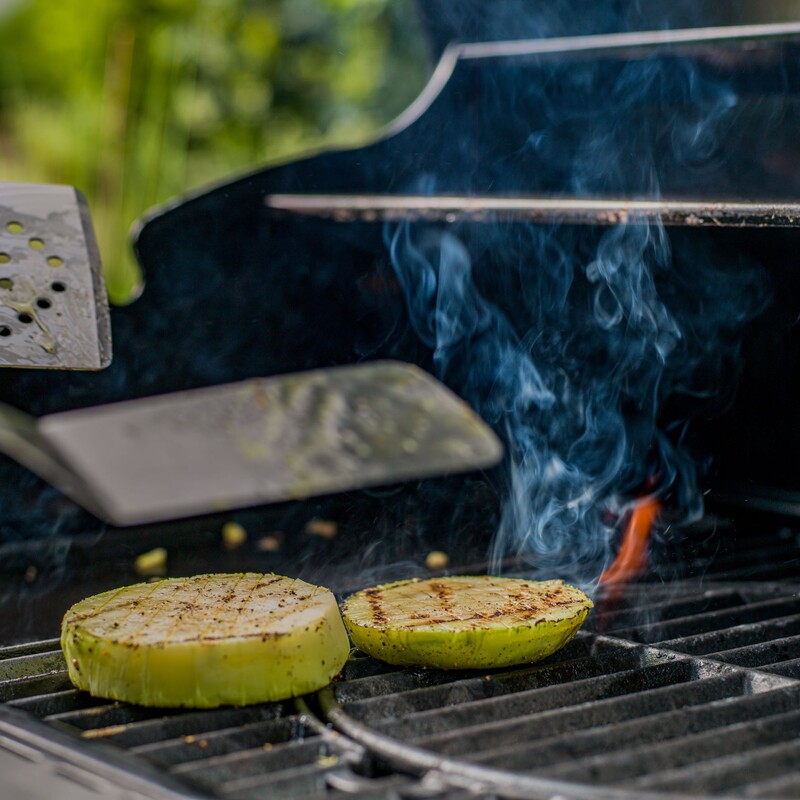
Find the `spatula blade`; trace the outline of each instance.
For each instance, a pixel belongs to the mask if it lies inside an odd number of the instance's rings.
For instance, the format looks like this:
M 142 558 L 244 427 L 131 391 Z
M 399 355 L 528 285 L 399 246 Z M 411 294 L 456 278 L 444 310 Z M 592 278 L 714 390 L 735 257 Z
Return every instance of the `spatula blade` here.
M 99 255 L 86 203 L 78 191 L 71 186 L 0 182 L 0 367 L 12 367 L 78 370 L 99 370 L 111 362 L 111 341 L 108 303 Z
M 151 522 L 489 467 L 502 458 L 502 445 L 488 426 L 458 397 L 419 368 L 396 362 L 374 362 L 260 379 L 52 415 L 38 420 L 41 435 L 94 494 L 110 522 L 121 525 Z

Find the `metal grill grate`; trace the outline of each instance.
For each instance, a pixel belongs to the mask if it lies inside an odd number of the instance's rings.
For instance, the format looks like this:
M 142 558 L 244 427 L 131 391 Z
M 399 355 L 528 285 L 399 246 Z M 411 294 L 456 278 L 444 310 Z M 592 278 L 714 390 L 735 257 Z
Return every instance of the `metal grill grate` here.
M 0 691 L 7 708 L 19 709 L 86 744 L 87 749 L 100 742 L 115 744 L 131 757 L 130 766 L 138 770 L 138 762 L 152 762 L 165 776 L 174 775 L 185 787 L 203 789 L 222 796 L 266 796 L 275 791 L 281 796 L 312 794 L 325 786 L 325 773 L 335 767 L 339 759 L 328 741 L 310 728 L 292 704 L 272 703 L 238 709 L 228 708 L 210 711 L 184 712 L 145 708 L 96 699 L 71 687 L 57 640 L 50 640 L 31 647 L 9 648 L 0 664 Z
M 436 771 L 457 785 L 479 784 L 504 794 L 532 797 L 582 797 L 668 795 L 792 796 L 792 787 L 800 786 L 800 717 L 794 632 L 800 621 L 800 600 L 780 593 L 780 587 L 719 587 L 707 592 L 685 586 L 681 589 L 642 588 L 634 592 L 620 611 L 597 614 L 595 625 L 610 628 L 605 634 L 583 636 L 563 651 L 555 662 L 495 675 L 460 677 L 439 682 L 434 674 L 401 672 L 341 682 L 322 693 L 322 708 L 335 725 L 397 768 Z
M 354 653 L 339 681 L 313 698 L 245 708 L 174 712 L 96 700 L 70 687 L 56 639 L 0 650 L 0 744 L 9 752 L 9 742 L 59 745 L 57 764 L 76 758 L 83 770 L 121 785 L 136 778 L 134 790 L 144 797 L 207 796 L 230 798 L 289 797 L 426 797 L 447 798 L 481 796 L 551 797 L 736 796 L 779 798 L 799 795 L 800 776 L 800 599 L 778 585 L 718 585 L 708 590 L 685 584 L 671 587 L 642 586 L 632 590 L 620 608 L 595 614 L 595 627 L 543 664 L 488 674 L 396 669 Z

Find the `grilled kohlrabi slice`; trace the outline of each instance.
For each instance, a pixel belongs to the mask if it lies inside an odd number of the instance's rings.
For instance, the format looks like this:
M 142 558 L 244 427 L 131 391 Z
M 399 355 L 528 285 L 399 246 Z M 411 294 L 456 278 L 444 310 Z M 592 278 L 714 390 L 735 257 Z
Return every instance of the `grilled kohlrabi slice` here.
M 96 696 L 160 707 L 214 707 L 227 704 L 238 705 L 284 699 L 319 689 L 341 670 L 349 653 L 349 644 L 334 596 L 329 590 L 300 581 L 272 574 L 247 573 L 206 575 L 133 585 L 90 597 L 71 607 L 63 620 L 61 641 L 72 683 Z
M 393 664 L 446 668 L 486 669 L 535 662 L 550 655 L 567 643 L 581 626 L 593 604 L 583 592 L 558 580 L 539 582 L 517 579 L 481 576 L 477 577 L 452 577 L 396 582 L 360 591 L 346 600 L 342 608 L 345 623 L 355 645 L 370 655 Z

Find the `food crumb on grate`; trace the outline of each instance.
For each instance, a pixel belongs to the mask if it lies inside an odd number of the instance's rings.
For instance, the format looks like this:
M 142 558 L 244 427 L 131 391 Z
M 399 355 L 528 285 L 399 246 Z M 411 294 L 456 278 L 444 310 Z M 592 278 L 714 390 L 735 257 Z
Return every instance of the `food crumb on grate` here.
M 246 529 L 240 524 L 232 521 L 224 524 L 221 531 L 223 546 L 229 550 L 234 550 L 239 548 L 244 545 L 248 537 Z
M 313 518 L 305 525 L 305 533 L 327 539 L 332 539 L 336 537 L 338 533 L 338 524 L 333 521 L 317 518 Z
M 428 569 L 432 570 L 445 569 L 449 564 L 449 555 L 445 552 L 436 550 L 430 552 L 426 557 L 425 564 Z
M 134 562 L 134 569 L 141 577 L 162 576 L 166 574 L 168 554 L 166 548 L 158 547 L 137 556 Z
M 264 552 L 276 552 L 280 550 L 282 537 L 283 536 L 282 532 L 277 532 L 273 534 L 266 535 L 259 539 L 257 545 L 257 550 Z

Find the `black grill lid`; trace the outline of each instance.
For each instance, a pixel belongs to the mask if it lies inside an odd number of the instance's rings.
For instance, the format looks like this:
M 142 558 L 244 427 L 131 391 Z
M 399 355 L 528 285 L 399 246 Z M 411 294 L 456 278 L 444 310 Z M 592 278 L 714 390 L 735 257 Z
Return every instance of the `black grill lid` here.
M 265 195 L 302 192 L 509 193 L 607 196 L 654 195 L 740 200 L 798 198 L 800 186 L 794 131 L 800 81 L 797 24 L 757 30 L 683 33 L 683 44 L 654 44 L 666 34 L 629 40 L 602 39 L 591 47 L 526 58 L 517 42 L 508 56 L 497 46 L 450 51 L 421 100 L 377 142 L 358 149 L 324 153 L 255 173 L 153 213 L 137 231 L 135 246 L 148 282 L 142 299 L 114 312 L 115 363 L 102 375 L 10 375 L 3 381 L 0 398 L 36 414 L 272 374 L 383 357 L 398 358 L 430 368 L 432 353 L 410 330 L 401 291 L 393 277 L 381 224 L 281 218 L 264 206 Z M 800 444 L 794 404 L 800 338 L 794 324 L 797 271 L 786 255 L 796 249 L 796 234 L 752 231 L 686 231 L 670 234 L 675 251 L 711 253 L 726 270 L 757 263 L 776 273 L 776 302 L 751 351 L 756 373 L 745 384 L 743 408 L 697 448 L 702 452 L 720 450 L 719 464 L 730 464 L 729 474 L 753 483 L 778 482 L 793 490 L 792 455 Z M 3 537 L 38 534 L 51 527 L 56 513 L 63 532 L 98 530 L 97 522 L 64 504 L 21 469 L 2 462 Z M 597 231 L 564 227 L 557 246 L 588 253 L 596 244 Z M 458 232 L 485 254 L 492 249 L 465 223 Z M 599 158 L 587 142 L 607 145 L 612 156 Z M 491 285 L 494 264 L 479 267 Z M 574 164 L 586 164 L 586 172 L 578 181 Z M 647 81 L 633 79 L 643 67 L 650 72 Z

